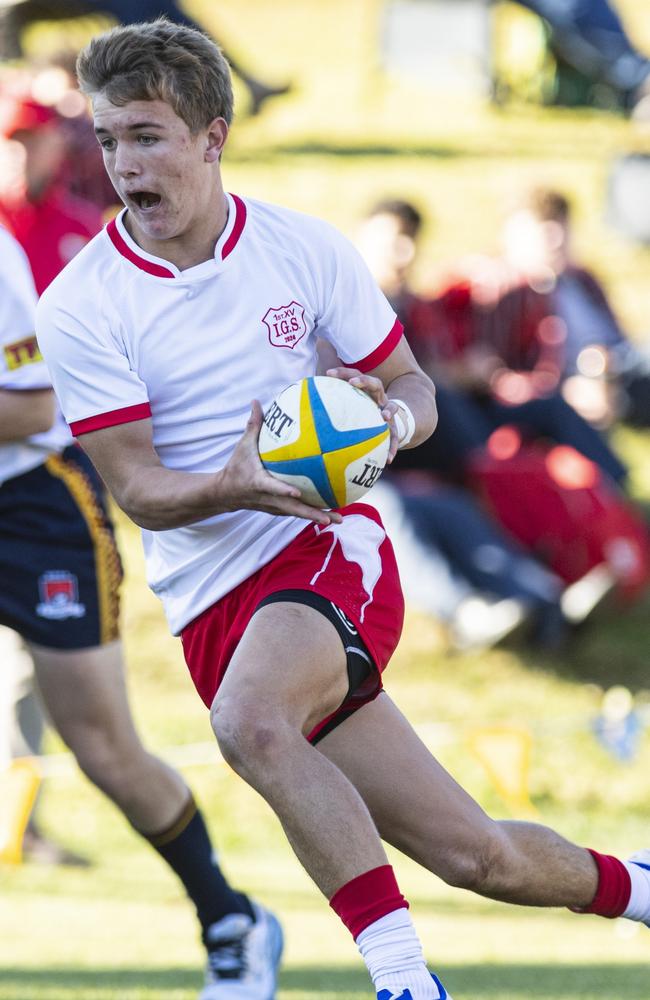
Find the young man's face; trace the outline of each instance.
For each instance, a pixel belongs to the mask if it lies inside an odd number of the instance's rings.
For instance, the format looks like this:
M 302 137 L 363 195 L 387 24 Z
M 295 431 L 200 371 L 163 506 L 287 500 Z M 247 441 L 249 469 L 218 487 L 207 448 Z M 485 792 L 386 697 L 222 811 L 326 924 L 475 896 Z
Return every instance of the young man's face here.
M 207 128 L 193 135 L 188 126 L 175 112 L 169 104 L 161 100 L 130 102 L 123 106 L 114 105 L 102 94 L 97 94 L 93 101 L 95 130 L 102 149 L 105 167 L 118 194 L 129 210 L 129 217 L 135 236 L 154 241 L 167 240 L 189 234 L 198 221 L 202 222 L 218 181 L 218 160 L 228 132 L 224 119 L 217 119 Z

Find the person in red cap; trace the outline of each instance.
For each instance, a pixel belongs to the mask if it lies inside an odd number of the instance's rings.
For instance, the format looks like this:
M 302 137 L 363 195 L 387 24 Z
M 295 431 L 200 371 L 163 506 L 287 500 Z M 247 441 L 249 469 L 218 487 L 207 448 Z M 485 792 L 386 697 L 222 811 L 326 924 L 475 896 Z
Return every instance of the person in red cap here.
M 71 195 L 65 182 L 70 162 L 70 138 L 67 123 L 54 109 L 27 98 L 7 101 L 0 128 L 5 138 L 19 142 L 24 152 L 19 179 L 12 190 L 0 192 L 0 217 L 22 246 L 30 262 L 39 296 L 60 271 L 101 228 L 103 223 L 102 208 L 90 201 Z

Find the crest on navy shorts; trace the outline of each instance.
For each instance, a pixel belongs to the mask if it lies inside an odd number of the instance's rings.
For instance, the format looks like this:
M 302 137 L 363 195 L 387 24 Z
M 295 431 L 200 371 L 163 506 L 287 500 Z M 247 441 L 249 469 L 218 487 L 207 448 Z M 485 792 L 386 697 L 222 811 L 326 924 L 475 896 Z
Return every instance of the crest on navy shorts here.
M 289 348 L 293 349 L 296 345 L 307 333 L 307 328 L 304 316 L 306 310 L 300 304 L 292 300 L 288 305 L 269 308 L 262 320 L 268 331 L 269 340 L 272 346 Z
M 86 613 L 86 606 L 78 601 L 78 578 L 70 572 L 61 570 L 62 571 L 48 571 L 39 577 L 38 583 L 40 602 L 36 607 L 36 613 L 42 617 L 57 620 L 83 617 Z

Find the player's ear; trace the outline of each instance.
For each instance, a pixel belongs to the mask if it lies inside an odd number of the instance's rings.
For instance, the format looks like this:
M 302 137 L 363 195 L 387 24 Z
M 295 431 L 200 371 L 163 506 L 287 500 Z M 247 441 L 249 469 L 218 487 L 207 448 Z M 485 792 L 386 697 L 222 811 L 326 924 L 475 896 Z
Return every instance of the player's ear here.
M 206 131 L 206 144 L 204 157 L 206 162 L 211 163 L 220 160 L 228 135 L 228 126 L 226 122 L 223 118 L 219 117 L 213 120 L 209 125 Z

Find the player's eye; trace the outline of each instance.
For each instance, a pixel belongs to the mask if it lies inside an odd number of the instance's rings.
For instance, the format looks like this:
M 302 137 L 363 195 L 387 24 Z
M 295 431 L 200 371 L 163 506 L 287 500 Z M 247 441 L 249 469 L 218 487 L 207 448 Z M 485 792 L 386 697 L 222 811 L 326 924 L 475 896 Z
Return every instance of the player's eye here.
M 105 138 L 100 140 L 100 145 L 103 150 L 110 151 L 114 149 L 116 144 L 114 139 L 110 138 Z
M 144 145 L 154 145 L 157 141 L 157 137 L 149 135 L 139 135 L 137 140 L 139 144 Z

